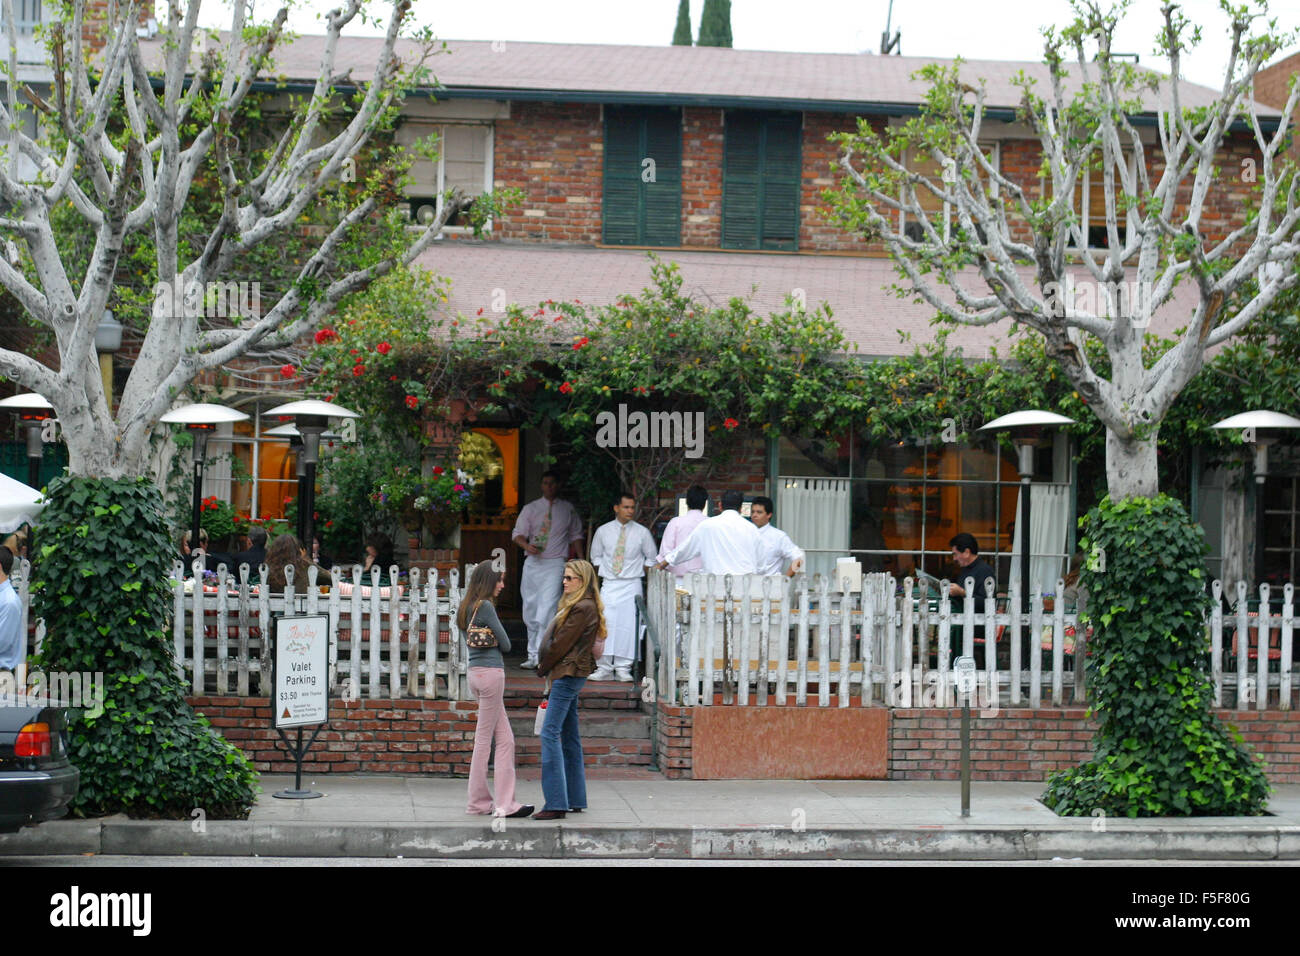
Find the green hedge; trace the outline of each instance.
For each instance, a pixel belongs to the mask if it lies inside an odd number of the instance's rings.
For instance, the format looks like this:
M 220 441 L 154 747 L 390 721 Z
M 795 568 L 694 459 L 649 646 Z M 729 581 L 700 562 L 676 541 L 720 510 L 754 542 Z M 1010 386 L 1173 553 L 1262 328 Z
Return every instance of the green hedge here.
M 1263 813 L 1269 789 L 1260 760 L 1211 711 L 1213 696 L 1204 616 L 1209 603 L 1203 559 L 1206 549 L 1203 533 L 1177 500 L 1164 495 L 1154 498 L 1105 499 L 1085 517 L 1082 546 L 1088 558 L 1080 581 L 1088 591 L 1088 613 L 1096 631 L 1091 640 L 1090 687 L 1098 727 L 1092 761 L 1052 776 L 1042 802 L 1064 815 L 1176 816 L 1181 815 L 1255 815 Z
M 245 818 L 255 798 L 255 774 L 242 753 L 223 739 L 184 701 L 185 687 L 175 669 L 169 631 L 171 600 L 168 578 L 173 555 L 156 486 L 144 479 L 113 480 L 64 477 L 51 482 L 37 542 L 41 547 L 33 598 L 34 609 L 48 627 L 39 665 L 44 670 L 104 672 L 105 698 L 101 711 L 74 711 L 70 722 L 71 758 L 82 774 L 74 811 L 85 816 L 122 812 L 135 816 L 188 818 L 196 807 L 204 810 L 208 818 Z

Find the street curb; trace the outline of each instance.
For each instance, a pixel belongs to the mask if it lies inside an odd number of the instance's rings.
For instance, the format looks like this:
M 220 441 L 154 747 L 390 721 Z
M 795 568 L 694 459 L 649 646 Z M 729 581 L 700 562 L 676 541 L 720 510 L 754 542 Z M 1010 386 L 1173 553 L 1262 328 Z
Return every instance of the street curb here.
M 1062 858 L 1105 859 L 1300 860 L 1300 826 L 1239 826 L 1213 828 L 1149 828 L 1113 825 L 1104 832 L 1069 828 L 981 825 L 812 828 L 799 832 L 786 827 L 669 827 L 511 824 L 505 832 L 494 832 L 490 825 L 406 823 L 364 825 L 293 822 L 212 821 L 200 833 L 185 821 L 144 821 L 110 818 L 102 820 L 55 821 L 0 838 L 0 856 L 91 854 L 122 855 L 394 858 L 525 859 L 580 859 L 963 860 L 1017 861 Z

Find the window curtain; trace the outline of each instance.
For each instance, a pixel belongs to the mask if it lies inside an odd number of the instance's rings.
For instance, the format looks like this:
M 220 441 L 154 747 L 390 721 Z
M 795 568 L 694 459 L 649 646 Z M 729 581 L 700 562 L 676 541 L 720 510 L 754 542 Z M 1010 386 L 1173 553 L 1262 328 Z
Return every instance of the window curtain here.
M 209 439 L 206 452 L 206 461 L 202 484 L 202 495 L 206 497 L 214 495 L 220 500 L 230 502 L 232 487 L 232 422 L 218 423 L 215 430 Z
M 1033 485 L 1030 512 L 1031 533 L 1030 564 L 1031 587 L 1037 582 L 1044 593 L 1054 593 L 1057 578 L 1064 575 L 1067 565 L 1065 551 L 1070 513 L 1069 485 Z M 1022 487 L 1017 497 L 1012 553 L 1011 580 L 1019 581 L 1022 534 L 1021 507 Z
M 850 505 L 849 479 L 807 479 L 783 479 L 778 490 L 775 524 L 789 535 L 795 544 L 807 552 L 805 573 L 833 576 L 837 558 L 847 555 L 849 547 Z

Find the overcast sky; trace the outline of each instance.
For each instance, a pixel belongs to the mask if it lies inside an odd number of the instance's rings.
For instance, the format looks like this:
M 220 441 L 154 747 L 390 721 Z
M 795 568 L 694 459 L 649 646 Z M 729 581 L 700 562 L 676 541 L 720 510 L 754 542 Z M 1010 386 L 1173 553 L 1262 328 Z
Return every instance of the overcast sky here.
M 444 0 L 414 0 L 416 21 L 430 24 L 441 39 L 656 45 L 670 43 L 679 0 L 480 0 L 449 3 Z M 894 0 L 890 30 L 901 30 L 903 55 L 1040 61 L 1042 52 L 1041 26 L 1069 23 L 1070 11 L 1067 0 L 992 2 L 988 0 Z M 878 52 L 890 5 L 888 0 L 731 0 L 734 47 L 740 49 L 855 53 Z M 1184 63 L 1184 75 L 1193 81 L 1220 88 L 1229 50 L 1227 23 L 1215 0 L 1184 0 L 1182 6 L 1192 21 L 1203 26 L 1203 42 Z M 1161 21 L 1159 0 L 1135 0 L 1117 38 L 1117 50 L 1139 53 L 1142 63 L 1167 71 L 1169 64 L 1152 53 Z M 318 12 L 338 5 L 324 0 L 301 0 L 289 23 L 300 33 L 322 33 Z M 1274 14 L 1283 28 L 1295 28 L 1300 21 L 1300 3 L 1276 3 Z M 205 6 L 204 22 L 212 27 L 226 25 L 216 4 Z M 693 29 L 696 33 L 704 0 L 691 0 Z M 257 4 L 258 15 L 269 17 L 278 4 L 263 0 Z M 381 27 L 362 28 L 357 33 L 382 33 Z M 376 13 L 387 6 L 375 3 Z

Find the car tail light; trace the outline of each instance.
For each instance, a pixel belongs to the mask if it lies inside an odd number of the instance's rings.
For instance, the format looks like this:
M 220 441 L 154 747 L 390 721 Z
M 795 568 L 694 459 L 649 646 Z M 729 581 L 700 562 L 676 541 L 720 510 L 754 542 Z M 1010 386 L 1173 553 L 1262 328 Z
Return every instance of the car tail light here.
M 16 757 L 50 757 L 52 753 L 52 737 L 49 724 L 43 723 L 29 723 L 22 727 L 16 738 L 14 752 Z

